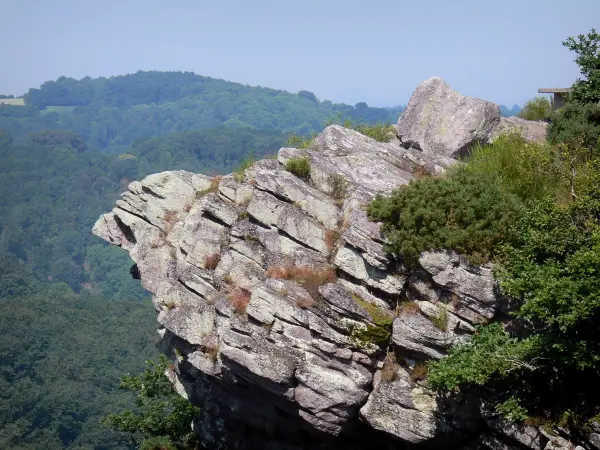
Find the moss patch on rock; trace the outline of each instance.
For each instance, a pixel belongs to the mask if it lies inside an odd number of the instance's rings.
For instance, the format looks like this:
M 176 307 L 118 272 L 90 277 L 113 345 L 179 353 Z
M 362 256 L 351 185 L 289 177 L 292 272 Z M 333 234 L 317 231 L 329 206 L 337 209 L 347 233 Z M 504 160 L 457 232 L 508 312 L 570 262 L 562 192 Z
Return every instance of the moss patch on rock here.
M 390 341 L 392 330 L 392 325 L 394 317 L 392 312 L 383 308 L 378 307 L 353 294 L 352 297 L 357 304 L 367 311 L 371 318 L 373 324 L 367 324 L 365 328 L 361 329 L 357 328 L 352 331 L 352 338 L 358 342 L 365 342 L 374 344 L 380 347 L 384 347 L 388 345 Z

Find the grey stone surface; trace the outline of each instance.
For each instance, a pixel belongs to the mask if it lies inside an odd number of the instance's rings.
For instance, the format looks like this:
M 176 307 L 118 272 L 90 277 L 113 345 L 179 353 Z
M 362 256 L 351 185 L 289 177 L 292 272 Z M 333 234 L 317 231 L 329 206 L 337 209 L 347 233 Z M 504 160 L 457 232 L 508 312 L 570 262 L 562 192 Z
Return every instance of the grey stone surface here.
M 546 136 L 548 124 L 540 121 L 531 121 L 516 117 L 502 117 L 499 124 L 494 131 L 490 140 L 492 142 L 498 138 L 502 133 L 513 132 L 519 133 L 523 138 L 529 141 L 544 142 L 546 141 Z
M 419 149 L 428 154 L 437 154 L 453 157 L 465 154 L 477 142 L 489 142 L 494 130 L 500 123 L 500 113 L 498 105 L 478 99 L 465 96 L 451 89 L 449 85 L 440 78 L 434 77 L 422 82 L 412 94 L 406 109 L 398 120 L 397 133 L 404 147 Z
M 543 450 L 547 442 L 547 438 L 542 434 L 538 428 L 524 424 L 518 424 L 510 423 L 498 416 L 486 417 L 486 422 L 489 428 L 495 433 L 502 436 L 507 439 L 528 448 L 536 450 Z

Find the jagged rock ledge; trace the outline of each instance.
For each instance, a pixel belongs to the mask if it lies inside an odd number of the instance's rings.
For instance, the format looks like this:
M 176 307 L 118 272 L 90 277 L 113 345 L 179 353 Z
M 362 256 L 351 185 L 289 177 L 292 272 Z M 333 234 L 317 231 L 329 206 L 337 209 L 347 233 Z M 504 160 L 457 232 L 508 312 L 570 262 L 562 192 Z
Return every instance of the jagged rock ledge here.
M 131 271 L 152 294 L 158 318 L 162 349 L 177 359 L 170 377 L 180 392 L 203 409 L 193 426 L 205 448 L 369 448 L 376 444 L 382 448 L 424 447 L 462 448 L 471 441 L 474 448 L 523 448 L 538 448 L 547 441 L 535 429 L 516 431 L 483 412 L 478 399 L 466 397 L 442 399 L 424 386 L 422 369 L 424 361 L 442 358 L 453 343 L 469 338 L 474 325 L 493 319 L 500 309 L 490 266 L 472 267 L 459 256 L 448 252 L 423 253 L 417 270 L 406 270 L 401 261 L 386 252 L 379 225 L 368 220 L 364 207 L 378 194 L 386 194 L 424 173 L 440 173 L 457 162 L 449 157 L 462 153 L 469 142 L 482 141 L 481 132 L 465 138 L 473 128 L 486 130 L 488 140 L 493 139 L 493 126 L 487 125 L 493 107 L 469 108 L 467 125 L 452 121 L 453 133 L 465 135 L 459 140 L 440 144 L 425 152 L 416 135 L 410 140 L 381 143 L 337 125 L 327 127 L 306 150 L 282 148 L 276 160 L 261 160 L 240 175 L 211 178 L 184 171 L 162 172 L 131 183 L 114 209 L 96 222 L 93 233 L 128 251 L 135 264 Z M 285 169 L 286 161 L 301 156 L 310 159 L 310 181 L 302 180 Z M 435 78 L 424 87 L 439 86 L 427 101 L 437 111 L 436 101 L 445 101 L 446 84 Z M 411 108 L 426 112 L 412 99 L 400 122 L 412 122 Z M 459 110 L 466 103 L 454 94 Z

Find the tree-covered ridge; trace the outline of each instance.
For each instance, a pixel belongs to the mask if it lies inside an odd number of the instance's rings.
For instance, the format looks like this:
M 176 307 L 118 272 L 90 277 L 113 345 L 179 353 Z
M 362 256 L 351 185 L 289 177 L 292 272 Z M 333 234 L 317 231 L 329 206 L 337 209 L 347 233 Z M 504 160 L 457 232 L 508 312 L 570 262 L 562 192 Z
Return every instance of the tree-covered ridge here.
M 509 315 L 503 322 L 480 327 L 470 342 L 456 345 L 447 357 L 430 364 L 428 383 L 432 388 L 451 393 L 484 387 L 489 401 L 509 420 L 569 428 L 570 437 L 575 437 L 600 417 L 600 395 L 597 384 L 600 367 L 600 127 L 599 92 L 596 82 L 600 69 L 600 36 L 593 29 L 590 34 L 569 39 L 563 44 L 578 54 L 577 61 L 586 79 L 577 81 L 568 102 L 552 115 L 548 133 L 549 142 L 543 144 L 527 142 L 518 135 L 505 135 L 491 145 L 476 148 L 465 163 L 441 177 L 426 177 L 398 190 L 389 197 L 379 197 L 369 207 L 370 218 L 383 222 L 389 249 L 411 263 L 425 250 L 455 250 L 478 263 L 492 260 Z
M 39 89 L 32 89 L 24 96 L 27 106 L 0 105 L 0 128 L 11 132 L 17 141 L 22 141 L 31 132 L 46 129 L 74 130 L 92 148 L 117 152 L 125 149 L 137 140 L 173 133 L 224 126 L 266 129 L 307 135 L 321 130 L 326 120 L 337 117 L 364 123 L 394 123 L 404 107 L 378 108 L 370 107 L 364 102 L 351 105 L 320 101 L 311 92 L 301 91 L 296 94 L 274 89 L 248 86 L 189 73 L 173 72 L 140 72 L 135 74 L 105 78 L 86 78 L 79 80 L 64 77 L 44 83 Z

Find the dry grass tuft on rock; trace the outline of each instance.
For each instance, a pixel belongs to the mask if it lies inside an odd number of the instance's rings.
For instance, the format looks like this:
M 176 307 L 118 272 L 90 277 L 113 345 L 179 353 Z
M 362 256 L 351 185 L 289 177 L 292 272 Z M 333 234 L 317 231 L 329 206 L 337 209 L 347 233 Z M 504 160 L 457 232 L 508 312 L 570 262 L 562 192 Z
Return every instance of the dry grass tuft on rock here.
M 250 302 L 251 294 L 249 291 L 238 286 L 234 286 L 228 294 L 228 299 L 231 305 L 234 309 L 237 314 L 241 315 L 245 315 L 247 306 Z
M 179 219 L 178 213 L 175 211 L 169 211 L 165 214 L 164 221 L 164 232 L 165 234 L 169 234 L 173 228 L 175 224 Z
M 193 205 L 193 202 L 191 201 L 189 201 L 184 204 L 183 209 L 185 212 L 189 212 L 191 209 Z
M 407 302 L 399 304 L 396 309 L 396 314 L 399 318 L 401 316 L 408 315 L 416 314 L 420 313 L 420 309 L 417 303 L 413 301 L 409 301 L 411 302 Z
M 219 350 L 218 346 L 208 346 L 202 348 L 202 352 L 206 355 L 207 355 L 208 359 L 214 363 L 216 363 L 219 354 Z
M 268 269 L 265 274 L 267 278 L 274 278 L 290 280 L 295 282 L 307 290 L 313 299 L 318 299 L 320 296 L 318 290 L 320 286 L 337 281 L 337 277 L 334 269 L 327 266 L 299 266 L 290 264 L 282 266 L 273 266 Z
M 424 166 L 419 166 L 414 170 L 413 175 L 414 176 L 416 180 L 420 180 L 424 178 L 434 176 L 435 172 L 432 167 Z
M 334 249 L 336 244 L 340 237 L 340 235 L 339 231 L 327 229 L 325 232 L 325 244 L 326 246 L 330 251 Z
M 204 268 L 208 270 L 214 270 L 220 262 L 221 256 L 218 252 L 211 255 L 206 255 L 204 258 Z
M 428 367 L 425 363 L 419 362 L 417 363 L 416 363 L 411 371 L 410 376 L 413 381 L 418 381 L 422 380 L 426 378 L 428 373 Z
M 249 157 L 244 160 L 240 165 L 233 173 L 234 182 L 241 183 L 245 180 L 245 170 L 251 167 L 255 164 L 256 160 L 252 157 Z
M 163 301 L 164 306 L 169 310 L 171 310 L 179 306 L 176 300 L 171 298 L 168 298 Z
M 331 189 L 330 195 L 337 201 L 343 201 L 347 194 L 348 183 L 344 177 L 338 174 L 331 174 L 328 179 L 328 183 Z
M 154 249 L 163 247 L 167 242 L 165 233 L 161 231 L 160 235 L 156 238 L 152 240 L 150 244 L 150 248 Z
M 400 366 L 397 361 L 396 356 L 393 351 L 388 352 L 384 360 L 382 369 L 381 370 L 381 378 L 382 382 L 392 382 L 395 378 L 397 373 L 400 368 Z
M 315 305 L 315 301 L 310 297 L 302 297 L 304 298 L 297 299 L 296 304 L 299 308 L 304 309 L 308 309 Z
M 196 193 L 196 198 L 199 198 L 209 193 L 217 191 L 219 187 L 222 177 L 223 176 L 216 176 L 211 179 L 211 183 L 209 187 Z

